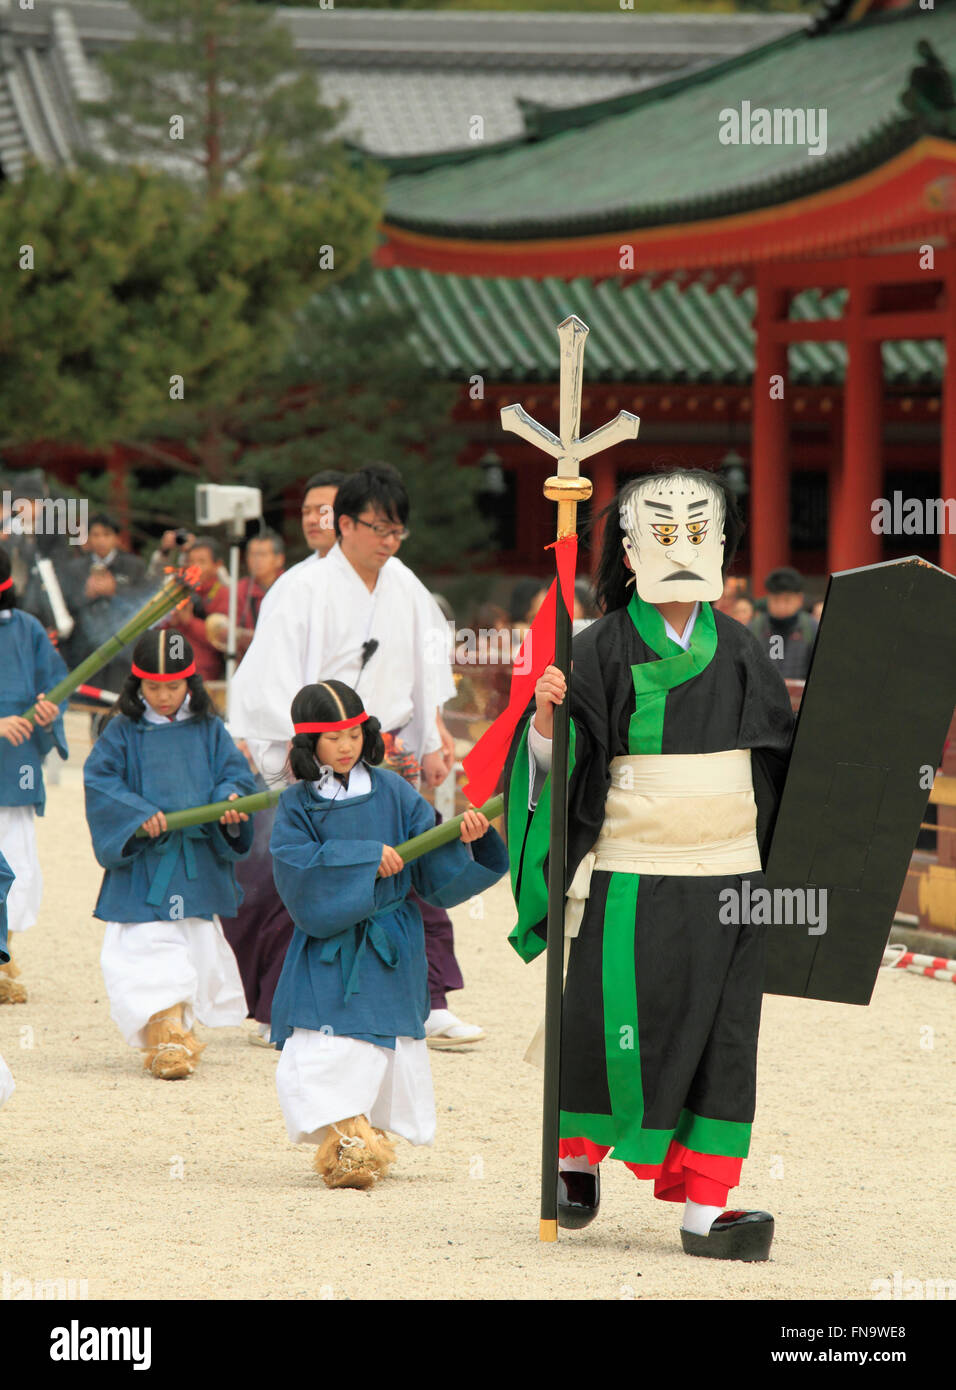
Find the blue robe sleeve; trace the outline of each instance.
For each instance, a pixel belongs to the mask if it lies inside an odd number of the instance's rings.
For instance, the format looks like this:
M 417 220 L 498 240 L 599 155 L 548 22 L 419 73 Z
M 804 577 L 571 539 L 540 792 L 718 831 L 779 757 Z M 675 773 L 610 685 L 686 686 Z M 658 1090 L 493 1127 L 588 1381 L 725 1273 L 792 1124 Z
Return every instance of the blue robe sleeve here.
M 14 882 L 15 876 L 4 856 L 0 853 L 0 965 L 8 962 L 10 957 L 7 947 L 8 924 L 7 899 L 10 888 Z
M 84 765 L 86 813 L 96 859 L 104 869 L 121 867 L 153 843 L 149 838 L 135 839 L 135 831 L 162 808 L 151 805 L 127 786 L 128 735 L 121 719 L 115 718 L 108 723 L 94 745 Z
M 375 897 L 376 875 L 385 843 L 378 841 L 336 839 L 325 842 L 318 840 L 306 813 L 294 797 L 284 794 L 279 801 L 270 843 L 276 887 L 295 924 L 309 935 L 318 938 L 332 937 L 372 915 L 378 905 Z
M 465 901 L 493 885 L 508 871 L 509 863 L 504 843 L 491 827 L 484 835 L 467 846 L 458 838 L 412 861 L 409 866 L 414 887 L 425 900 L 438 907 L 449 907 Z M 418 804 L 410 809 L 411 825 L 409 839 L 435 826 L 435 812 L 422 796 L 410 789 Z
M 234 791 L 239 796 L 253 795 L 259 788 L 245 758 L 236 746 L 221 720 L 216 719 L 212 734 L 212 746 L 210 750 L 216 784 L 210 801 L 226 800 Z M 254 822 L 251 815 L 247 821 L 230 826 L 213 821 L 207 827 L 212 848 L 219 857 L 227 861 L 244 859 L 250 852 L 253 844 Z
M 36 694 L 48 692 L 69 673 L 60 653 L 53 646 L 39 622 L 33 626 L 34 665 L 36 680 Z M 62 716 L 68 704 L 68 698 L 60 703 L 60 715 L 51 725 L 44 728 L 36 726 L 32 735 L 40 755 L 44 757 L 55 747 L 61 759 L 68 759 L 68 750 Z

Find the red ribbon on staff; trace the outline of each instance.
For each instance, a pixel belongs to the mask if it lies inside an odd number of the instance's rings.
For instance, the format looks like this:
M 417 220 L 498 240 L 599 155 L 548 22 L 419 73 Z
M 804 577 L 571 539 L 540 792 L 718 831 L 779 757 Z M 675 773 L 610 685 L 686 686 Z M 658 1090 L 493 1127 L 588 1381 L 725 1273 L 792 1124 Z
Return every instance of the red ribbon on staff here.
M 548 549 L 555 549 L 557 574 L 522 643 L 513 671 L 508 705 L 463 760 L 463 767 L 469 779 L 462 790 L 474 806 L 480 806 L 492 796 L 502 773 L 516 727 L 533 696 L 536 682 L 554 658 L 558 582 L 568 612 L 573 616 L 574 590 L 578 536 L 572 535 L 554 542 Z M 531 659 L 526 670 L 524 659 L 526 648 Z

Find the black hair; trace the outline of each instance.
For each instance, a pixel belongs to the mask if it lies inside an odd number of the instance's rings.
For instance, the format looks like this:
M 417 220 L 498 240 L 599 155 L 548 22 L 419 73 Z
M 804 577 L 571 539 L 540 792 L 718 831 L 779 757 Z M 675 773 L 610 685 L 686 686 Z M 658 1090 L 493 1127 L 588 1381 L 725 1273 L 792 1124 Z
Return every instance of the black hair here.
M 335 469 L 327 469 L 314 474 L 303 483 L 303 500 L 311 489 L 323 487 L 340 487 L 348 475 L 343 471 Z
M 304 686 L 296 695 L 291 706 L 292 723 L 332 723 L 364 713 L 364 705 L 361 698 L 352 688 L 336 679 Z M 322 775 L 322 767 L 316 756 L 316 746 L 321 733 L 296 733 L 292 739 L 288 763 L 292 773 L 299 781 L 318 781 Z M 384 757 L 385 749 L 379 720 L 370 715 L 360 726 L 363 733 L 360 759 L 371 765 L 379 765 Z
M 538 593 L 548 588 L 548 582 L 542 579 L 524 578 L 517 581 L 512 589 L 508 602 L 508 615 L 511 623 L 522 623 L 528 621 L 528 611 L 532 601 Z
M 190 544 L 187 551 L 187 555 L 191 555 L 196 549 L 203 548 L 208 549 L 211 553 L 214 561 L 220 561 L 221 557 L 221 551 L 219 543 L 216 538 L 209 536 L 197 536 Z
M 253 541 L 268 541 L 272 546 L 275 555 L 280 556 L 285 556 L 285 548 L 284 543 L 280 535 L 274 530 L 265 526 L 259 531 L 248 537 L 246 541 L 246 546 Z
M 0 593 L 0 611 L 17 608 L 17 601 L 14 586 L 11 585 Z M 5 582 L 11 577 L 11 562 L 9 554 L 5 548 L 0 547 L 0 584 Z
M 409 514 L 409 499 L 400 472 L 390 465 L 384 463 L 367 466 L 348 476 L 338 489 L 334 505 L 334 521 L 336 537 L 341 537 L 340 519 L 344 515 L 354 518 L 367 506 L 371 506 L 393 521 L 406 525 Z
M 119 527 L 115 520 L 106 513 L 101 511 L 95 513 L 88 518 L 87 530 L 96 525 L 107 528 L 118 534 Z
M 615 499 L 600 513 L 605 522 L 602 552 L 595 582 L 596 597 L 602 612 L 608 613 L 627 606 L 634 586 L 627 583 L 634 577 L 625 564 L 622 542 L 625 534 L 620 521 L 620 506 L 642 482 L 677 473 L 685 480 L 715 489 L 721 494 L 724 504 L 723 533 L 725 537 L 722 572 L 725 577 L 732 562 L 744 529 L 744 524 L 733 492 L 719 473 L 708 469 L 687 468 L 669 462 L 657 465 L 630 479 Z
M 181 669 L 188 667 L 194 659 L 192 646 L 181 633 L 171 634 L 169 629 L 150 629 L 139 638 L 133 650 L 132 663 L 148 671 L 157 669 L 160 647 L 168 644 L 163 641 L 172 635 L 179 636 L 182 643 Z M 131 672 L 124 682 L 117 701 L 112 713 L 120 712 L 136 722 L 142 718 L 146 710 L 146 704 L 141 693 L 141 678 Z M 201 676 L 197 673 L 186 678 L 187 691 L 190 698 L 190 715 L 197 718 L 209 718 L 216 713 Z M 167 660 L 166 669 L 175 669 L 175 665 L 171 666 Z
M 805 588 L 803 578 L 797 570 L 791 567 L 780 567 L 770 572 L 766 577 L 764 583 L 766 589 L 769 594 L 792 593 L 803 593 Z

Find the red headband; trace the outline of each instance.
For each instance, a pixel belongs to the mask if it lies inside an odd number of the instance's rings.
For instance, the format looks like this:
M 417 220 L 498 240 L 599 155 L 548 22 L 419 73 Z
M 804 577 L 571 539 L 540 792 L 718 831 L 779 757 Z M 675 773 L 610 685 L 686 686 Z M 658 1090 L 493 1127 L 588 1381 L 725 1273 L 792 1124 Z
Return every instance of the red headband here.
M 324 733 L 340 731 L 360 724 L 367 720 L 368 716 L 366 712 L 362 713 L 351 718 L 334 722 L 310 723 L 302 723 L 294 724 L 294 730 L 296 734 L 309 733 Z
M 133 663 L 131 669 L 133 675 L 142 679 L 163 683 L 186 679 L 196 673 L 195 659 L 189 666 L 178 672 L 160 674 L 146 671 Z
M 6 591 L 8 589 L 13 585 L 13 577 L 11 576 L 6 580 L 0 583 L 0 592 Z

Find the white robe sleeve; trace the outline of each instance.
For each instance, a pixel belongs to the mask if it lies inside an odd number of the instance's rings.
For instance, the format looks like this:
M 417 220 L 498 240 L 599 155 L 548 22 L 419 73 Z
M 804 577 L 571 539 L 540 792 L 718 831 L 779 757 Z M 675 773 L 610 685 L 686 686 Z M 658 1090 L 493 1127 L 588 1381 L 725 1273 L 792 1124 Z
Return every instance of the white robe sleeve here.
M 289 576 L 266 614 L 260 616 L 253 639 L 235 674 L 230 695 L 229 725 L 235 736 L 252 742 L 285 744 L 293 735 L 290 711 L 293 698 L 304 685 L 321 678 L 320 670 L 325 606 L 318 591 L 322 587 L 323 567 L 317 564 L 302 575 Z
M 413 716 L 404 733 L 405 747 L 420 760 L 426 754 L 439 751 L 442 746 L 436 718 L 439 707 L 454 696 L 455 688 L 451 673 L 451 638 L 448 624 L 431 595 L 410 571 L 406 571 L 412 581 L 408 598 L 414 607 L 415 628 L 414 633 Z
M 534 809 L 547 776 L 551 769 L 553 744 L 551 739 L 547 739 L 535 729 L 533 716 L 529 724 L 528 747 L 531 758 L 529 765 L 529 809 Z

